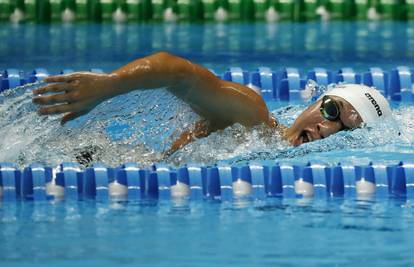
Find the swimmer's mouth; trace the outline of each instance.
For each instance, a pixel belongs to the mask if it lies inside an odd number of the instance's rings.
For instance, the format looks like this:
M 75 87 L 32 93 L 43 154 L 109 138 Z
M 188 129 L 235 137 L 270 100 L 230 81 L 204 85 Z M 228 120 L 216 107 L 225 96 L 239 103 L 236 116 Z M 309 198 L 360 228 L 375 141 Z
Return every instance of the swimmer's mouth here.
M 324 136 L 319 133 L 318 132 L 311 129 L 309 130 L 310 129 L 306 130 L 307 129 L 303 130 L 302 131 L 297 140 L 298 140 L 297 145 L 300 145 L 306 143 L 316 141 L 314 140 L 324 139 Z
M 324 137 L 316 132 L 315 132 L 311 130 L 305 129 L 306 130 L 302 130 L 298 136 L 296 136 L 296 138 L 291 140 L 290 142 L 294 147 L 299 146 L 305 143 L 312 142 L 319 139 L 323 139 Z

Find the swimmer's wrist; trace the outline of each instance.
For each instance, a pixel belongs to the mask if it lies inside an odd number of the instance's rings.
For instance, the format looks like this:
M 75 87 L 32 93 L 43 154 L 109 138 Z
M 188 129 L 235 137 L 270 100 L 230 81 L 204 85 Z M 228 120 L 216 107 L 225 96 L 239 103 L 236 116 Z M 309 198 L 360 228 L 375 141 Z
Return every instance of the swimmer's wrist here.
M 104 98 L 108 99 L 127 92 L 121 78 L 118 74 L 114 73 L 111 73 L 107 75 L 107 79 L 105 79 L 105 83 L 106 85 L 105 87 Z

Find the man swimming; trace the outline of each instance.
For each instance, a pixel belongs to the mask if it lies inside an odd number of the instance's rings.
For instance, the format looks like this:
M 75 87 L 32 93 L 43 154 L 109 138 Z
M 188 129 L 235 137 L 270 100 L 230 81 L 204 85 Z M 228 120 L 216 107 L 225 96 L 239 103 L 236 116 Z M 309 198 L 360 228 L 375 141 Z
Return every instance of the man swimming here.
M 33 91 L 35 95 L 33 102 L 41 106 L 38 112 L 41 115 L 64 114 L 61 120 L 63 124 L 87 113 L 100 103 L 110 98 L 136 90 L 164 88 L 187 103 L 203 119 L 195 123 L 192 129 L 184 131 L 166 154 L 171 154 L 197 138 L 206 137 L 211 133 L 237 123 L 241 124 L 247 127 L 263 124 L 279 131 L 286 140 L 295 146 L 327 137 L 339 131 L 347 129 L 355 129 L 365 123 L 371 123 L 390 115 L 391 111 L 387 100 L 375 89 L 361 85 L 340 85 L 328 92 L 302 112 L 291 127 L 287 128 L 279 124 L 269 111 L 263 99 L 258 93 L 246 86 L 237 83 L 221 80 L 208 70 L 185 59 L 164 52 L 160 52 L 134 61 L 109 74 L 102 74 L 83 72 L 57 76 L 52 76 L 45 79 L 48 85 Z

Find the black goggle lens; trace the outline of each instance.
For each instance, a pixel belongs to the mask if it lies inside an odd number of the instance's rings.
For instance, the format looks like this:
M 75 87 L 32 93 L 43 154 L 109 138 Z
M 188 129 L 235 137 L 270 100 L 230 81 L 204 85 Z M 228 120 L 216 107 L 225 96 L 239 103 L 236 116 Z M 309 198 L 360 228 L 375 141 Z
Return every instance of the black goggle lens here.
M 333 99 L 328 96 L 324 96 L 322 100 L 322 103 L 320 109 L 322 115 L 325 119 L 333 121 L 338 120 L 339 116 L 339 109 L 336 103 Z

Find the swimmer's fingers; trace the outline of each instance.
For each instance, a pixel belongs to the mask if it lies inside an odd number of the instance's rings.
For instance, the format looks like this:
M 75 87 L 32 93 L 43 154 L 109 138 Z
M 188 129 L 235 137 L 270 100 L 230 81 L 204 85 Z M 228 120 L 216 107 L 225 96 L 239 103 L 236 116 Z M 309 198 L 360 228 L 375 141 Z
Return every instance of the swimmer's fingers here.
M 41 115 L 49 115 L 65 113 L 61 120 L 62 125 L 69 121 L 86 114 L 90 111 L 90 108 L 83 108 L 81 104 L 77 103 L 76 104 L 72 103 L 73 104 L 62 104 L 45 107 L 38 110 L 38 114 Z
M 73 87 L 69 84 L 50 84 L 43 87 L 33 90 L 33 94 L 42 94 L 49 93 L 60 92 L 69 91 L 73 89 Z
M 34 97 L 33 99 L 33 103 L 43 105 L 48 105 L 62 103 L 70 102 L 74 99 L 71 94 L 65 93 L 63 94 L 57 94 L 45 96 Z
M 66 114 L 62 117 L 61 121 L 61 125 L 63 125 L 67 122 L 71 120 L 75 119 L 81 116 L 86 114 L 87 112 L 88 111 L 83 111 L 81 112 L 72 112 L 64 113 Z
M 38 114 L 41 115 L 48 115 L 59 114 L 69 112 L 73 112 L 77 110 L 78 110 L 78 108 L 76 104 L 58 104 L 60 105 L 55 105 L 41 108 L 38 110 Z
M 45 82 L 48 83 L 71 83 L 74 81 L 89 77 L 92 76 L 101 75 L 103 74 L 99 74 L 88 72 L 76 72 L 74 73 L 62 75 L 50 76 L 44 79 Z
M 46 77 L 44 80 L 47 83 L 53 83 L 70 82 L 78 78 L 78 74 L 76 73 L 72 73 L 74 74 L 59 75 Z

